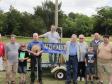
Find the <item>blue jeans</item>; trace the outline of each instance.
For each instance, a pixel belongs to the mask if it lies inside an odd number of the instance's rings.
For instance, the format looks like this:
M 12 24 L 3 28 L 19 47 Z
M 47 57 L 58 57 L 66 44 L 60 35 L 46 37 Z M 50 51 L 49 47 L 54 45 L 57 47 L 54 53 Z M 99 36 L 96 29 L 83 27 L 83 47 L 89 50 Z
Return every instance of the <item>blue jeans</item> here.
M 69 84 L 69 82 L 70 82 L 72 78 L 71 77 L 71 71 L 73 74 L 73 82 L 76 82 L 77 81 L 78 67 L 78 60 L 76 55 L 74 56 L 69 56 L 69 61 L 66 62 L 66 66 L 67 70 L 66 75 L 66 81 L 67 83 L 65 84 Z

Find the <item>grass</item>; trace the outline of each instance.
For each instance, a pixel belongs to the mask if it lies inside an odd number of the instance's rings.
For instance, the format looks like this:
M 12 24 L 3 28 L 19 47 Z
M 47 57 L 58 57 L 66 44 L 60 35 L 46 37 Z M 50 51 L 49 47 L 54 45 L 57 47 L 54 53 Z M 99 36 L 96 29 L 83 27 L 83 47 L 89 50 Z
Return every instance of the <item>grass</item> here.
M 43 84 L 65 84 L 65 80 L 58 80 L 53 78 L 52 75 L 51 76 L 48 72 L 47 74 L 44 73 L 42 80 L 43 78 Z M 0 72 L 0 84 L 5 84 L 5 72 Z M 16 80 L 17 84 L 20 84 L 18 82 L 19 78 L 19 74 L 17 74 Z M 30 83 L 28 78 L 27 82 L 28 80 L 27 84 L 31 84 Z M 79 82 L 79 84 L 84 84 L 84 82 Z M 27 75 L 29 76 L 29 72 Z M 36 82 L 35 84 L 37 84 Z
M 65 80 L 58 80 L 54 79 L 52 75 L 50 73 L 50 69 L 49 71 L 43 74 L 43 83 L 46 84 L 65 84 Z M 31 37 L 30 39 L 26 38 L 17 38 L 17 42 L 22 43 L 27 43 L 31 41 Z M 0 84 L 6 84 L 4 83 L 5 79 L 5 72 L 0 72 Z M 43 54 L 42 58 L 44 63 L 45 62 L 47 61 L 48 63 L 48 54 Z M 89 45 L 89 42 L 93 39 L 90 37 L 86 37 L 86 41 Z M 3 38 L 3 41 L 6 43 L 10 41 L 9 38 Z M 64 42 L 64 43 L 70 39 L 71 38 L 64 38 L 63 37 L 62 42 Z M 39 40 L 47 42 L 49 40 L 45 39 L 41 39 Z M 17 79 L 16 80 L 18 81 L 19 76 L 17 73 Z M 77 84 L 84 84 L 84 82 L 80 82 Z M 31 84 L 29 82 L 26 84 Z M 26 75 L 29 76 L 29 73 Z M 111 40 L 112 42 L 112 39 Z M 45 70 L 44 69 L 44 71 L 45 71 Z M 29 79 L 28 78 L 28 80 L 29 80 Z

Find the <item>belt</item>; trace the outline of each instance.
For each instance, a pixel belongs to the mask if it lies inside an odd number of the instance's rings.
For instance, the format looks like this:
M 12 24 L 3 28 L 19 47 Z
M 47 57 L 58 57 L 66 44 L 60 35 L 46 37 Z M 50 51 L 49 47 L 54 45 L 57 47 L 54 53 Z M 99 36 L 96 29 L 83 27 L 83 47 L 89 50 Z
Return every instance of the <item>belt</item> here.
M 76 55 L 69 55 L 69 57 L 74 57 L 78 55 Z

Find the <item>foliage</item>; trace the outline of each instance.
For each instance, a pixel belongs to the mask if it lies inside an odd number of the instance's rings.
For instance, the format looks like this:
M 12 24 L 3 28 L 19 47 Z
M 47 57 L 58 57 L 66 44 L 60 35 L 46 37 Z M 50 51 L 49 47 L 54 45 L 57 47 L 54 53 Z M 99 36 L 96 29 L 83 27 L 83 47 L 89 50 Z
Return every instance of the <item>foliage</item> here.
M 37 33 L 42 34 L 48 31 L 50 27 L 50 25 L 54 24 L 55 12 L 55 5 L 52 1 L 46 0 L 47 1 L 43 2 L 41 6 L 38 6 L 34 8 L 34 14 L 32 14 L 25 12 L 21 12 L 16 9 L 12 6 L 10 6 L 10 10 L 8 12 L 4 13 L 5 12 L 0 10 L 0 32 L 4 34 L 9 35 L 13 33 L 22 36 L 31 36 L 33 32 L 39 32 Z M 72 12 L 71 11 L 68 15 L 64 13 L 61 9 L 62 2 L 58 4 L 59 11 L 58 14 L 59 22 L 58 26 L 63 28 L 63 36 L 65 37 L 69 37 L 74 33 L 78 35 L 81 34 L 83 34 L 87 36 L 90 35 L 95 32 L 98 32 L 102 34 L 108 34 L 112 35 L 112 7 L 106 7 L 108 6 L 98 8 L 97 10 L 97 14 L 90 17 L 89 17 L 85 15 Z
M 94 28 L 95 33 L 96 31 L 101 33 L 102 34 L 112 34 L 112 7 L 105 6 L 105 7 L 98 8 L 97 11 L 97 15 L 94 15 L 94 21 L 95 19 Z

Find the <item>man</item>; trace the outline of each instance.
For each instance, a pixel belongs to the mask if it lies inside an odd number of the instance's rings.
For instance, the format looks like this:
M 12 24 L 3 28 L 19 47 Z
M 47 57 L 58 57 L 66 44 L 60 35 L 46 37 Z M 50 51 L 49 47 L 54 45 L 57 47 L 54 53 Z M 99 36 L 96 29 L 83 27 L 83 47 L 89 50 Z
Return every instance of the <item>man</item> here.
M 66 43 L 66 59 L 65 57 L 66 61 L 66 66 L 67 70 L 66 75 L 66 84 L 70 84 L 71 82 L 71 70 L 74 70 L 72 71 L 73 73 L 73 84 L 77 84 L 77 76 L 78 62 L 78 58 L 77 57 L 79 48 L 78 47 L 77 39 L 77 35 L 73 34 L 71 37 L 71 40 Z
M 42 84 L 42 75 L 41 62 L 41 55 L 42 55 L 40 52 L 38 60 L 40 62 L 37 64 L 37 57 L 35 56 L 31 56 L 31 77 L 30 75 L 31 79 L 31 84 L 35 84 L 34 83 L 36 79 L 36 74 L 37 76 L 37 82 L 40 84 Z M 42 42 L 39 42 L 38 38 L 39 39 L 38 33 L 33 33 L 33 41 L 31 41 L 28 45 L 28 50 L 31 50 L 33 46 L 34 47 L 36 45 L 40 47 L 41 50 L 42 48 Z M 36 72 L 35 74 L 35 67 L 37 71 Z M 39 66 L 35 66 L 36 64 Z M 39 75 L 38 73 L 39 71 Z
M 2 35 L 0 33 L 0 71 L 3 71 L 4 69 L 3 65 L 3 61 L 5 53 L 5 46 L 3 42 L 2 41 Z
M 112 84 L 112 46 L 109 41 L 109 35 L 105 35 L 104 37 L 103 35 L 103 41 L 104 41 L 98 48 L 98 55 L 97 53 L 98 59 L 98 71 L 99 77 L 100 79 L 99 84 Z
M 10 84 L 11 81 L 11 84 L 16 84 L 16 74 L 18 67 L 18 50 L 20 45 L 16 42 L 16 36 L 15 35 L 11 35 L 10 41 L 11 42 L 7 44 L 6 47 L 6 60 L 7 58 L 6 63 L 6 82 L 9 84 Z
M 56 27 L 53 25 L 51 25 L 51 31 L 48 32 L 44 34 L 39 36 L 40 37 L 44 37 L 48 38 L 49 43 L 59 43 L 60 41 L 60 37 L 58 32 L 56 32 Z M 57 60 L 57 54 L 51 53 L 49 55 L 49 61 L 51 64 L 52 65 L 56 64 Z
M 79 79 L 84 81 L 85 75 L 85 54 L 86 56 L 88 46 L 86 42 L 85 43 L 85 38 L 83 34 L 80 34 L 79 37 L 79 53 L 78 60 L 79 58 L 78 63 L 78 76 L 81 78 Z
M 102 39 L 101 41 L 99 33 L 95 33 L 94 35 L 94 39 L 90 42 L 90 47 L 93 47 L 94 51 L 96 55 L 95 70 L 95 75 L 97 79 L 98 77 L 97 71 L 98 73 L 97 66 L 97 50 L 98 46 L 102 43 Z

